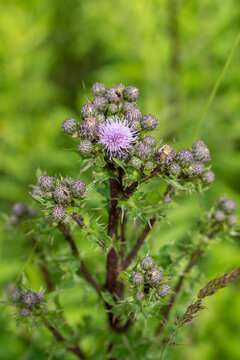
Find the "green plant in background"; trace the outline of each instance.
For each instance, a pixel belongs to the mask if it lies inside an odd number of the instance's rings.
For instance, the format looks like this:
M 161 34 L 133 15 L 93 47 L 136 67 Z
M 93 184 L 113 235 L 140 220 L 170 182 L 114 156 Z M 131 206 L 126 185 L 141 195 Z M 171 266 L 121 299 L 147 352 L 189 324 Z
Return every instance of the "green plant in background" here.
M 139 101 L 140 109 L 145 113 L 152 111 L 157 117 L 159 125 L 151 134 L 159 140 L 162 138 L 176 150 L 191 146 L 190 139 L 216 82 L 220 75 L 239 29 L 239 2 L 235 0 L 224 2 L 218 0 L 197 2 L 193 0 L 182 2 L 174 0 L 164 1 L 121 1 L 117 3 L 107 0 L 97 1 L 68 0 L 68 7 L 63 1 L 1 1 L 0 8 L 0 73 L 1 77 L 0 94 L 0 212 L 10 213 L 14 202 L 29 202 L 28 184 L 33 182 L 36 165 L 53 175 L 61 169 L 63 177 L 70 174 L 75 180 L 79 173 L 77 153 L 62 150 L 74 147 L 70 136 L 62 136 L 60 125 L 64 117 L 78 118 L 79 108 L 83 105 L 92 83 L 97 79 L 111 86 L 113 81 L 118 84 L 123 79 L 126 84 L 136 84 L 141 90 Z M 199 133 L 199 137 L 209 146 L 214 161 L 212 169 L 216 176 L 214 185 L 203 198 L 194 193 L 191 197 L 181 196 L 186 192 L 178 192 L 176 200 L 181 201 L 181 206 L 172 208 L 168 213 L 169 222 L 161 222 L 160 230 L 154 226 L 148 239 L 142 246 L 141 256 L 146 255 L 150 247 L 156 263 L 162 266 L 170 253 L 164 258 L 158 259 L 167 244 L 184 243 L 197 225 L 197 207 L 201 204 L 206 210 L 220 194 L 228 195 L 239 204 L 239 95 L 239 46 L 229 68 L 225 71 Z M 240 359 L 238 332 L 239 284 L 223 291 L 221 296 L 210 297 L 206 305 L 211 310 L 203 312 L 193 325 L 181 329 L 187 346 L 173 346 L 167 356 L 171 359 L 204 359 L 222 358 L 232 360 Z M 34 254 L 38 246 L 30 238 L 20 236 L 19 231 L 11 229 L 11 239 L 4 231 L 0 231 L 1 257 L 0 278 L 1 298 L 3 298 L 6 286 L 23 271 L 27 274 L 35 291 L 46 285 L 42 271 Z M 213 239 L 206 249 L 206 255 L 199 258 L 198 267 L 193 267 L 189 276 L 188 285 L 184 285 L 175 304 L 182 313 L 189 303 L 189 296 L 204 286 L 205 280 L 202 274 L 206 273 L 209 279 L 222 272 L 237 267 L 239 263 L 239 242 L 220 241 Z M 0 358 L 10 360 L 14 358 L 41 359 L 46 357 L 44 346 L 50 339 L 49 332 L 35 329 L 33 337 L 22 331 L 22 327 L 16 327 L 6 308 L 0 306 Z M 94 294 L 82 281 L 80 286 L 74 286 L 65 273 L 65 291 L 58 294 L 65 309 L 65 317 L 74 329 L 87 320 L 89 332 L 82 340 L 87 353 L 96 342 L 96 325 L 102 323 L 101 312 L 94 311 L 94 323 L 87 315 L 95 302 Z M 47 263 L 56 281 L 60 280 L 63 263 L 55 268 L 50 255 L 58 251 L 59 233 L 45 237 L 48 226 L 41 227 L 41 240 L 46 246 Z M 79 233 L 75 233 L 76 240 L 88 268 L 97 267 L 97 271 L 104 271 L 100 260 L 88 241 L 84 242 L 78 241 Z M 99 217 L 102 196 L 93 190 L 93 196 L 88 197 L 88 203 Z M 91 168 L 80 176 L 87 185 L 91 180 Z M 183 255 L 179 261 L 179 268 L 183 271 L 187 265 L 187 257 Z M 84 306 L 79 306 L 79 292 L 91 301 L 84 301 Z M 153 320 L 148 323 L 147 331 L 157 325 Z M 61 256 L 67 250 L 62 242 Z M 99 342 L 104 342 L 103 337 L 98 333 Z M 5 225 L 0 217 L 0 228 Z M 156 196 L 151 187 L 151 196 Z M 74 358 L 68 353 L 67 359 Z
M 178 308 L 175 304 L 189 273 L 214 239 L 233 238 L 236 234 L 237 218 L 235 214 L 237 206 L 234 200 L 223 197 L 207 212 L 200 218 L 195 230 L 190 233 L 188 239 L 164 246 L 159 254 L 154 254 L 151 248 L 144 257 L 143 244 L 156 225 L 168 220 L 168 211 L 173 208 L 179 193 L 194 193 L 203 194 L 215 180 L 215 175 L 210 169 L 210 151 L 201 139 L 193 143 L 191 149 L 174 150 L 169 144 L 157 144 L 157 138 L 148 134 L 158 126 L 158 119 L 152 114 L 143 115 L 138 106 L 139 90 L 135 87 L 121 85 L 109 88 L 101 83 L 95 83 L 92 87 L 93 99 L 82 106 L 80 122 L 72 118 L 65 120 L 62 125 L 63 132 L 77 141 L 76 151 L 80 158 L 80 173 L 77 179 L 67 176 L 50 176 L 37 170 L 37 181 L 30 193 L 42 211 L 30 209 L 23 203 L 15 204 L 8 225 L 34 245 L 32 256 L 38 264 L 45 280 L 46 293 L 42 288 L 35 292 L 24 274 L 16 281 L 16 285 L 8 288 L 8 300 L 6 304 L 14 306 L 18 324 L 24 323 L 33 331 L 33 327 L 44 325 L 52 334 L 57 342 L 48 349 L 49 355 L 57 358 L 69 351 L 81 359 L 154 359 L 162 357 L 170 345 L 175 345 L 175 336 L 180 328 L 189 323 L 203 307 L 202 300 L 238 278 L 239 268 L 209 282 L 198 294 L 198 300 L 187 308 L 185 314 L 172 320 L 172 312 Z M 64 316 L 64 307 L 61 303 L 61 295 L 70 285 L 79 289 L 77 300 L 80 306 L 85 303 L 89 305 L 86 323 L 81 321 L 75 330 L 71 328 Z M 81 252 L 81 244 L 88 241 L 93 249 L 91 267 L 87 266 L 84 258 L 88 255 Z M 92 330 L 92 325 L 96 331 L 92 334 L 94 341 L 89 349 L 84 343 L 84 339 Z M 93 208 L 90 199 L 98 193 L 100 197 L 98 208 Z M 91 181 L 87 184 L 80 179 L 86 171 L 91 171 Z M 96 322 L 92 311 L 96 306 L 102 317 Z M 183 257 L 187 259 L 187 266 L 182 270 L 181 261 Z M 82 282 L 89 293 L 89 297 L 81 290 Z M 63 244 L 64 239 L 69 246 L 70 252 Z M 96 295 L 92 300 L 92 291 Z

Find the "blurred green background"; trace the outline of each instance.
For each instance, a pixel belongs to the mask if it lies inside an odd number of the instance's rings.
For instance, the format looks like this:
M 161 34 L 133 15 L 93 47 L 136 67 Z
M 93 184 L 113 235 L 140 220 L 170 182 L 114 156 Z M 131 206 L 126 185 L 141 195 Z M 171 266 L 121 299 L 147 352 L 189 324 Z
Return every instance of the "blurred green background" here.
M 103 82 L 109 87 L 120 83 L 137 86 L 140 90 L 139 104 L 143 113 L 154 113 L 160 121 L 156 136 L 180 148 L 188 146 L 195 127 L 216 80 L 223 67 L 240 27 L 240 2 L 236 0 L 188 0 L 117 0 L 51 0 L 16 0 L 11 1 L 1 0 L 0 9 L 0 212 L 10 214 L 13 202 L 30 202 L 29 185 L 35 182 L 35 172 L 38 165 L 52 175 L 60 172 L 64 175 L 76 176 L 78 172 L 77 155 L 64 149 L 73 147 L 73 141 L 61 132 L 61 122 L 68 117 L 79 117 L 80 108 L 85 102 L 93 82 Z M 213 167 L 216 177 L 214 185 L 202 198 L 189 196 L 181 205 L 170 213 L 171 225 L 163 225 L 161 231 L 162 243 L 157 242 L 156 232 L 148 242 L 158 250 L 162 244 L 185 236 L 195 220 L 200 204 L 207 208 L 218 197 L 224 195 L 234 198 L 240 207 L 239 185 L 240 165 L 240 97 L 239 46 L 197 136 L 205 141 L 211 150 Z M 208 309 L 195 321 L 194 325 L 185 329 L 184 343 L 171 350 L 167 358 L 190 360 L 214 359 L 235 360 L 240 358 L 240 307 L 239 284 L 224 290 L 207 302 Z M 29 350 L 29 338 L 18 329 L 7 308 L 0 307 L 0 356 L 1 360 L 24 359 L 45 359 L 47 355 L 33 355 Z M 232 243 L 213 244 L 200 264 L 209 279 L 240 264 L 239 239 Z M 15 239 L 15 252 L 6 252 L 8 242 L 6 234 L 2 230 L 1 241 L 0 275 L 1 297 L 4 297 L 5 286 L 17 276 L 30 250 L 19 245 Z M 75 294 L 68 302 L 67 316 L 72 322 L 79 307 Z M 36 270 L 32 269 L 32 279 L 38 286 L 42 281 Z M 42 341 L 35 335 L 36 344 Z

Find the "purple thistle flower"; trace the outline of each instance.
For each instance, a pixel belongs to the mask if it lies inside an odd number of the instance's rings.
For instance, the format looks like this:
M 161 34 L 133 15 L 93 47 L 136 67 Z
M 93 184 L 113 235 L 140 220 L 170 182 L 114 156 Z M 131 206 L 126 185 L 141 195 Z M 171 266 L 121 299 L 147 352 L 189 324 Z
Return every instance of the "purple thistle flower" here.
M 110 158 L 114 157 L 119 154 L 120 154 L 124 151 L 129 150 L 133 148 L 133 144 L 137 139 L 138 131 L 134 130 L 123 117 L 122 119 L 116 116 L 112 118 L 108 117 L 106 123 L 99 124 L 99 141 L 105 148 Z

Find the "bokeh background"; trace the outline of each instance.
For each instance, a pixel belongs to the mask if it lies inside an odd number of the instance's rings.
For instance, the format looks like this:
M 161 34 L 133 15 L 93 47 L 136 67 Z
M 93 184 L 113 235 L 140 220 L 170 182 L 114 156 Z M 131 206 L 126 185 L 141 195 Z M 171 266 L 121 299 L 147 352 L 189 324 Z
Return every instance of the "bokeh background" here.
M 195 127 L 239 31 L 240 17 L 240 2 L 236 0 L 188 0 L 70 0 L 66 1 L 54 0 L 0 0 L 0 212 L 10 214 L 14 202 L 30 202 L 29 185 L 35 182 L 35 171 L 38 166 L 52 174 L 60 172 L 64 175 L 76 176 L 78 172 L 77 155 L 64 149 L 73 147 L 73 141 L 61 132 L 61 122 L 68 117 L 79 117 L 79 111 L 89 94 L 92 83 L 98 81 L 110 86 L 122 83 L 137 86 L 140 90 L 139 104 L 143 113 L 154 113 L 160 121 L 155 136 L 181 148 L 188 146 Z M 184 237 L 195 220 L 200 204 L 206 208 L 218 197 L 224 195 L 234 198 L 240 207 L 239 185 L 240 167 L 240 78 L 239 65 L 240 47 L 238 47 L 200 130 L 198 137 L 205 141 L 211 150 L 213 167 L 216 177 L 214 185 L 202 198 L 195 195 L 182 202 L 180 207 L 173 210 L 170 215 L 171 225 L 163 225 L 161 231 L 162 244 Z M 214 359 L 235 360 L 240 359 L 240 285 L 229 287 L 207 301 L 207 309 L 195 322 L 193 326 L 184 329 L 184 343 L 171 350 L 167 358 L 190 360 Z M 17 327 L 7 308 L 0 306 L 0 356 L 1 360 L 24 359 L 46 359 L 39 342 L 34 354 L 29 349 L 29 338 Z M 239 237 L 234 243 L 223 242 L 212 245 L 200 265 L 209 279 L 240 264 Z M 1 231 L 0 273 L 1 298 L 7 284 L 15 279 L 31 250 L 20 245 L 16 237 L 14 245 L 15 252 L 6 251 L 9 245 L 6 233 Z M 81 311 L 74 294 L 73 299 L 68 299 L 67 315 L 72 322 L 77 312 L 81 319 Z M 34 284 L 38 286 L 42 281 L 37 269 L 30 267 L 27 271 Z M 152 247 L 159 248 L 157 234 L 153 232 Z M 0 226 L 4 229 L 3 217 Z

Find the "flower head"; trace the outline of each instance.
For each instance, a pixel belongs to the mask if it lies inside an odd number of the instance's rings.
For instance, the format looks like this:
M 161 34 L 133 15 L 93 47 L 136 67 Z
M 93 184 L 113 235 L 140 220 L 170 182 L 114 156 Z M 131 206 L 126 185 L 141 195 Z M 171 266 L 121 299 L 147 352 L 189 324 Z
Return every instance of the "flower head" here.
M 137 140 L 137 136 L 138 132 L 132 128 L 124 118 L 120 119 L 120 118 L 116 116 L 112 118 L 107 118 L 106 123 L 99 124 L 99 141 L 106 149 L 110 158 L 115 156 L 120 153 L 124 151 L 132 149 L 133 143 Z

